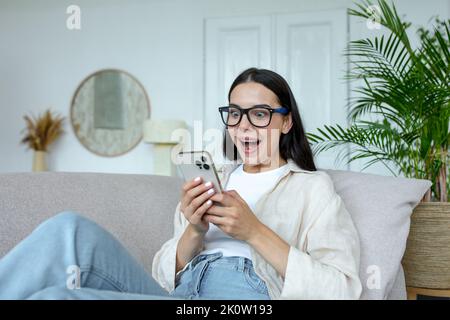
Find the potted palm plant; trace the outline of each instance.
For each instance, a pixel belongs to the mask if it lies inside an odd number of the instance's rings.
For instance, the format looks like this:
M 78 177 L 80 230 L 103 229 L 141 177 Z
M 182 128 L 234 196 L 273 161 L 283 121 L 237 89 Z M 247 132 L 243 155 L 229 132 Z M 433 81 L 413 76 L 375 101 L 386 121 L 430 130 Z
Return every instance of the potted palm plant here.
M 366 161 L 363 169 L 376 163 L 383 163 L 394 175 L 431 180 L 433 185 L 413 212 L 410 233 L 403 262 L 408 287 L 450 290 L 450 205 L 448 201 L 448 183 L 450 99 L 450 33 L 449 20 L 443 21 L 437 19 L 433 29 L 418 28 L 417 32 L 419 43 L 417 47 L 413 47 L 407 31 L 411 24 L 402 20 L 393 4 L 389 4 L 384 0 L 379 0 L 377 4 L 380 15 L 378 21 L 387 30 L 387 34 L 369 39 L 350 41 L 345 54 L 349 57 L 350 70 L 347 76 L 349 80 L 358 81 L 358 87 L 353 90 L 354 96 L 349 102 L 349 125 L 346 129 L 338 125 L 327 125 L 308 135 L 316 154 L 329 149 L 344 145 L 351 145 L 348 149 L 339 152 L 338 159 L 345 155 L 349 163 L 358 159 Z M 373 20 L 372 12 L 366 9 L 374 7 L 370 1 L 364 1 L 348 11 L 350 15 Z

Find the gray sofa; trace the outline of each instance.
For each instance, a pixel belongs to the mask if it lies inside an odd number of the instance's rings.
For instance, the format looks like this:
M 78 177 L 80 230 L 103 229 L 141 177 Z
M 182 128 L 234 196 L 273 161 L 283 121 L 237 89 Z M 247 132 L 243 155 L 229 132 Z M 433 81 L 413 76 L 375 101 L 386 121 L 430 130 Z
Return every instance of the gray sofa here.
M 178 178 L 150 175 L 83 173 L 62 173 L 48 172 L 46 173 L 22 173 L 0 174 L 0 258 L 31 232 L 41 222 L 59 212 L 68 210 L 78 212 L 92 219 L 115 235 L 138 261 L 150 272 L 153 256 L 163 243 L 172 236 L 173 213 L 179 200 L 182 180 Z M 394 272 L 392 279 L 382 280 L 387 282 L 381 290 L 385 290 L 374 295 L 371 291 L 361 297 L 365 299 L 406 299 L 403 271 L 397 258 L 396 265 L 391 268 Z M 367 177 L 378 178 L 372 175 L 364 175 L 355 173 L 354 177 L 344 178 L 349 174 L 339 171 L 328 171 L 340 186 L 344 201 L 355 218 L 360 231 L 364 228 L 357 213 L 358 201 L 352 202 L 345 198 L 346 187 L 353 188 L 350 183 L 357 183 L 357 178 L 367 181 Z M 364 282 L 367 276 L 363 267 L 361 273 Z M 399 252 L 404 252 L 404 243 L 400 247 Z M 368 241 L 365 236 L 361 235 L 361 241 Z M 366 249 L 362 248 L 362 255 L 370 249 Z M 415 200 L 409 200 L 413 208 Z M 364 207 L 362 211 L 371 214 Z M 394 189 L 399 187 L 390 183 Z M 375 184 L 372 180 L 370 187 Z M 373 202 L 379 202 L 376 198 Z M 406 238 L 400 241 L 405 242 Z

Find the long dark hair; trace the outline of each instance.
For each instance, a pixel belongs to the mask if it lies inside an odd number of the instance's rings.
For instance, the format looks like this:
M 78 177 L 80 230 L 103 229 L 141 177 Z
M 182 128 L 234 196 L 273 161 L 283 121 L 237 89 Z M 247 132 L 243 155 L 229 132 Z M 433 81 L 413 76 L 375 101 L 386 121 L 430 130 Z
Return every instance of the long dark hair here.
M 290 88 L 286 80 L 278 74 L 270 70 L 253 68 L 249 68 L 241 73 L 234 81 L 229 89 L 228 100 L 230 101 L 231 93 L 236 86 L 242 83 L 251 82 L 255 82 L 264 86 L 273 92 L 277 97 L 282 106 L 287 108 L 291 113 L 293 124 L 289 132 L 286 134 L 281 133 L 279 147 L 281 157 L 286 160 L 291 159 L 301 168 L 305 170 L 313 171 L 317 170 L 313 159 L 313 155 L 302 124 L 296 101 Z M 230 160 L 236 160 L 240 159 L 237 149 L 225 128 L 223 138 L 223 155 Z

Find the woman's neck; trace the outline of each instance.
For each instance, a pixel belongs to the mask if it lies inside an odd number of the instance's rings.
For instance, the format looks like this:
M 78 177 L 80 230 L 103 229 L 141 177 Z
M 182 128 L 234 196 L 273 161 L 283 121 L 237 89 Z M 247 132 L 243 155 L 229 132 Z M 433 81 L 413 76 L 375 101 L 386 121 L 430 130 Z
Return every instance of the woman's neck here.
M 288 162 L 287 161 L 280 157 L 278 161 L 272 161 L 268 164 L 264 164 L 264 163 L 253 165 L 243 163 L 243 170 L 248 173 L 258 173 L 273 170 L 278 168 L 286 164 Z

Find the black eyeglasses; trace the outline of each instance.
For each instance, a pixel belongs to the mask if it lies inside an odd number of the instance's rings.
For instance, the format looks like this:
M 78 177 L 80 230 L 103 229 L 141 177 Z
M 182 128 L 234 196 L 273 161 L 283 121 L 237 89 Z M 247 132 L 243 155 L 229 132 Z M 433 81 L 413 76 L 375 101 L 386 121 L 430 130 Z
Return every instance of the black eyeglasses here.
M 273 113 L 279 113 L 285 115 L 289 113 L 289 111 L 286 107 L 273 108 L 267 105 L 256 105 L 250 108 L 244 109 L 237 105 L 231 104 L 231 105 L 218 108 L 223 122 L 226 126 L 237 126 L 240 122 L 244 114 L 246 114 L 249 121 L 252 125 L 259 128 L 266 127 L 270 124 L 272 117 Z

